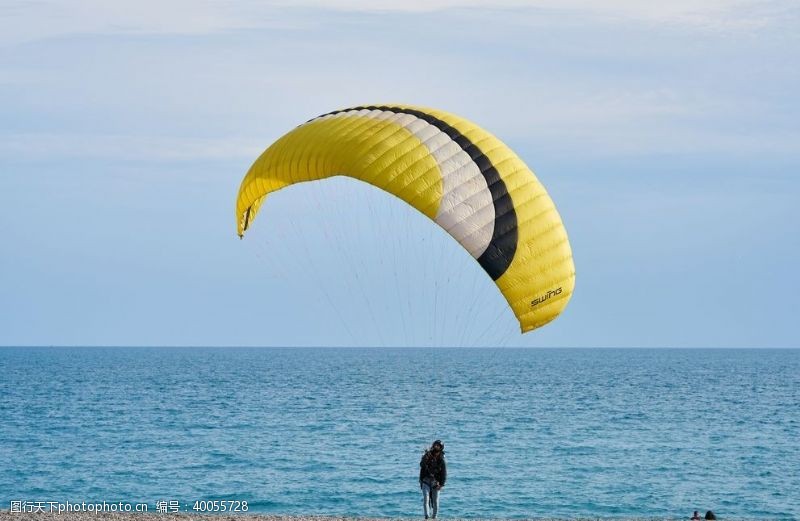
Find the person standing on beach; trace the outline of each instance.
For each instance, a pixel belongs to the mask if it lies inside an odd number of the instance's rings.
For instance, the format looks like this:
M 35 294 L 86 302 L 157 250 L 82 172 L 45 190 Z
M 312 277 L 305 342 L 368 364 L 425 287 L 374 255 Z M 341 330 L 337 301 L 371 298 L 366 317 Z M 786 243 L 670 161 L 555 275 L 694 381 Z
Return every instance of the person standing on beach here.
M 425 451 L 421 459 L 420 464 L 419 482 L 423 495 L 423 506 L 425 519 L 431 518 L 435 519 L 438 513 L 439 501 L 439 493 L 445 484 L 447 475 L 444 453 L 444 446 L 441 440 L 435 440 L 429 449 Z

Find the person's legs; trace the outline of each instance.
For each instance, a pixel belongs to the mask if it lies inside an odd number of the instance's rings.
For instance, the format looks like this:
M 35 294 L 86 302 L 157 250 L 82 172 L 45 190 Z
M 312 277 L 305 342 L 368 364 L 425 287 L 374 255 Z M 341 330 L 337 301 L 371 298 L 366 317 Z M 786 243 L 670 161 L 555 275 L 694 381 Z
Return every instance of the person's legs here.
M 424 481 L 421 486 L 423 495 L 423 506 L 425 519 L 429 519 L 429 501 L 431 493 L 431 488 L 429 484 Z M 435 510 L 434 513 L 435 516 Z
M 431 490 L 431 494 L 430 498 L 432 517 L 435 519 L 437 515 L 439 506 L 439 491 L 438 487 Z

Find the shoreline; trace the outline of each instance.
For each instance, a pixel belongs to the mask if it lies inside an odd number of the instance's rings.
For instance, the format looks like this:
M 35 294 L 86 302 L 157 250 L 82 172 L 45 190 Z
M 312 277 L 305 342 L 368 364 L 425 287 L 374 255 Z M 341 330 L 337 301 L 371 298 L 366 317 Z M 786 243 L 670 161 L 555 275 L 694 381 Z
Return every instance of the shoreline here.
M 413 517 L 366 517 L 323 515 L 289 515 L 258 513 L 249 513 L 227 514 L 185 512 L 173 513 L 133 512 L 66 512 L 62 513 L 52 512 L 12 512 L 8 510 L 0 510 L 0 521 L 26 521 L 31 519 L 57 521 L 95 521 L 99 519 L 114 521 L 176 521 L 207 520 L 212 519 L 216 521 L 414 521 L 423 519 L 421 515 Z M 617 517 L 609 518 L 596 516 L 592 517 L 557 518 L 518 518 L 510 519 L 456 518 L 444 516 L 441 521 L 591 521 L 624 521 L 686 521 L 690 517 Z

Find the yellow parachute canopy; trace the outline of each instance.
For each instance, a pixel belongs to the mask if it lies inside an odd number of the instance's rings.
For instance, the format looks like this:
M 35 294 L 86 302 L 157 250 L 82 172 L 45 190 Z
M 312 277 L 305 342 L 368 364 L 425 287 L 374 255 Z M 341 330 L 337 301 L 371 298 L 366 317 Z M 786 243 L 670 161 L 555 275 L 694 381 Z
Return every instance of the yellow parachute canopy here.
M 548 323 L 561 313 L 573 293 L 575 272 L 570 245 L 560 217 L 552 201 L 535 175 L 516 154 L 498 139 L 473 123 L 455 115 L 429 108 L 394 105 L 390 106 L 365 106 L 335 111 L 315 118 L 290 131 L 265 150 L 252 166 L 242 181 L 236 204 L 237 233 L 242 236 L 252 223 L 266 195 L 292 184 L 343 175 L 369 183 L 400 198 L 440 225 L 468 251 L 494 280 L 518 319 L 523 333 Z

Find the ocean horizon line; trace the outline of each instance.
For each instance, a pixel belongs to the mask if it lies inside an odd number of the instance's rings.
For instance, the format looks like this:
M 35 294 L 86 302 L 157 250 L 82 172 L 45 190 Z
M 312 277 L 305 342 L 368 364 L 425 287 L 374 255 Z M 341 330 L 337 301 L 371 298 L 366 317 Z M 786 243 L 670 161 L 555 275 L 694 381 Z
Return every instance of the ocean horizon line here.
M 146 344 L 21 344 L 1 344 L 0 349 L 9 348 L 119 348 L 142 349 L 164 348 L 169 349 L 435 349 L 502 350 L 799 350 L 800 346 L 404 346 L 400 345 L 374 346 L 328 345 L 300 345 L 296 346 L 274 345 L 193 345 L 189 344 L 171 345 Z

